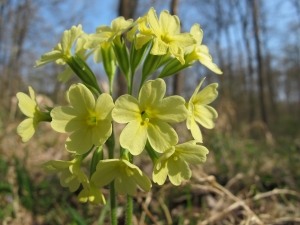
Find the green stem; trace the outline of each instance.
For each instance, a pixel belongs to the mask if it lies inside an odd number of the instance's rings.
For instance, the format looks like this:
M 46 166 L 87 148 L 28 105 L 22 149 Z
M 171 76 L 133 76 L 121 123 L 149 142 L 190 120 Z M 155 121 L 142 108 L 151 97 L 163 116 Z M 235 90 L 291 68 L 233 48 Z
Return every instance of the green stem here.
M 109 186 L 110 190 L 110 199 L 111 217 L 111 224 L 113 225 L 117 225 L 116 207 L 116 196 L 115 192 L 114 181 L 112 181 Z M 115 141 L 114 136 L 114 132 L 112 129 L 112 133 L 111 135 L 108 139 L 106 143 L 106 145 L 108 149 L 109 159 L 113 159 L 114 157 L 114 151 Z
M 117 218 L 116 211 L 117 213 L 116 204 L 116 197 L 114 185 L 114 181 L 112 181 L 109 186 L 110 188 L 110 200 L 111 216 L 111 223 L 112 225 L 116 225 L 118 224 L 117 222 Z
M 126 212 L 126 225 L 132 225 L 133 208 L 133 196 L 127 195 Z M 127 159 L 131 164 L 133 161 L 133 157 L 131 153 L 126 149 L 121 149 L 123 150 L 122 153 L 122 158 Z
M 133 197 L 129 195 L 127 195 L 126 213 L 126 225 L 132 225 L 132 221 L 133 209 Z

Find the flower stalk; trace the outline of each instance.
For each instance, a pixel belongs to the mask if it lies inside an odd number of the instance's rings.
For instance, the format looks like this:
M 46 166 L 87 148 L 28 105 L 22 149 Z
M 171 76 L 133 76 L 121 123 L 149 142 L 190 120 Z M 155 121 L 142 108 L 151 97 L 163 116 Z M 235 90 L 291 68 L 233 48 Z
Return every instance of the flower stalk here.
M 203 32 L 198 24 L 193 25 L 189 33 L 180 33 L 180 19 L 170 14 L 167 10 L 163 10 L 158 17 L 154 8 L 150 8 L 149 12 L 135 21 L 119 17 L 113 20 L 110 26 L 102 25 L 97 27 L 94 34 L 85 34 L 80 24 L 64 32 L 59 43 L 49 52 L 42 55 L 40 60 L 36 60 L 36 68 L 51 62 L 68 67 L 58 77 L 59 81 L 66 82 L 74 72 L 81 82 L 70 87 L 66 95 L 69 106 L 46 107 L 47 112 L 42 112 L 37 103 L 33 89 L 29 86 L 29 95 L 19 92 L 17 96 L 20 110 L 28 117 L 18 126 L 17 131 L 23 142 L 27 142 L 34 134 L 40 122 L 44 121 L 51 122 L 52 129 L 60 133 L 70 133 L 65 143 L 65 149 L 74 156 L 71 161 L 51 160 L 42 165 L 46 173 L 61 173 L 60 178 L 61 185 L 68 188 L 72 192 L 77 191 L 82 184 L 83 188 L 77 196 L 79 202 L 89 202 L 93 204 L 107 204 L 100 188 L 109 185 L 110 193 L 110 211 L 111 224 L 117 225 L 117 207 L 116 194 L 126 195 L 126 224 L 131 225 L 133 216 L 133 200 L 138 185 L 142 191 L 149 192 L 153 184 L 147 176 L 133 161 L 133 156 L 138 157 L 145 149 L 153 163 L 152 181 L 162 186 L 168 178 L 171 183 L 177 186 L 191 177 L 192 173 L 188 164 L 200 164 L 205 162 L 208 151 L 204 146 L 197 144 L 204 142 L 198 124 L 208 129 L 214 128 L 214 121 L 218 116 L 216 110 L 208 105 L 215 100 L 218 94 L 217 90 L 218 84 L 211 84 L 199 91 L 204 79 L 200 82 L 189 101 L 180 96 L 166 96 L 167 88 L 164 78 L 191 66 L 198 61 L 217 74 L 223 73 L 213 61 L 207 47 L 202 44 Z M 88 65 L 87 60 L 92 54 L 96 63 L 102 62 L 109 84 L 109 94 L 102 91 L 98 84 L 97 77 Z M 114 88 L 114 79 L 117 67 L 122 71 L 127 81 L 127 87 L 128 93 L 113 100 Z M 179 137 L 172 124 L 184 122 L 191 133 L 188 142 L 178 143 Z M 120 152 L 120 157 L 115 157 L 115 133 L 113 127 L 114 122 L 125 125 L 119 136 Z M 94 149 L 90 167 L 90 177 L 85 174 L 81 162 Z M 147 80 L 159 67 L 163 67 L 157 79 Z M 103 150 L 104 144 L 108 151 L 108 159 L 104 157 Z M 127 45 L 124 35 L 125 31 L 131 44 Z M 140 65 L 142 69 L 142 73 L 139 78 L 137 72 Z M 138 90 L 138 97 L 133 96 L 134 87 Z M 140 83 L 135 87 L 138 78 Z

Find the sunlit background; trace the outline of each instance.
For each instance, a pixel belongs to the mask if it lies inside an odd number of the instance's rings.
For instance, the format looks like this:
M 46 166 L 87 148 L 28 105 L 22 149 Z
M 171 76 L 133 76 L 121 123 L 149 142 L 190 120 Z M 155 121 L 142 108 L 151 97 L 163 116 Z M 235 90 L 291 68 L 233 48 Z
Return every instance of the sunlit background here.
M 223 75 L 214 74 L 198 62 L 191 68 L 187 68 L 179 74 L 176 80 L 172 77 L 166 79 L 168 86 L 167 94 L 180 94 L 188 100 L 196 86 L 202 78 L 206 77 L 205 85 L 214 82 L 219 83 L 219 97 L 213 105 L 218 111 L 219 117 L 213 130 L 201 129 L 204 133 L 204 144 L 210 151 L 207 162 L 201 166 L 193 166 L 193 178 L 177 188 L 168 183 L 162 188 L 154 184 L 151 193 L 139 192 L 135 197 L 134 224 L 255 224 L 250 221 L 254 214 L 267 224 L 300 224 L 300 123 L 300 0 L 271 1 L 255 0 L 115 0 L 107 1 L 85 0 L 0 0 L 0 221 L 4 224 L 109 224 L 109 213 L 105 207 L 78 203 L 76 196 L 60 186 L 58 176 L 47 175 L 40 167 L 42 163 L 51 159 L 62 159 L 67 160 L 69 156 L 64 147 L 66 136 L 54 132 L 48 124 L 40 124 L 38 130 L 30 142 L 24 144 L 16 133 L 16 127 L 24 117 L 17 106 L 16 93 L 20 91 L 27 93 L 29 84 L 39 94 L 37 98 L 41 106 L 66 104 L 64 94 L 71 84 L 80 81 L 74 76 L 66 83 L 59 83 L 56 76 L 66 68 L 52 63 L 40 68 L 34 68 L 35 62 L 43 53 L 48 52 L 58 43 L 63 32 L 73 25 L 82 24 L 85 33 L 93 33 L 99 25 L 109 25 L 112 20 L 119 16 L 136 19 L 148 12 L 150 7 L 154 7 L 158 14 L 165 9 L 180 17 L 183 32 L 189 32 L 192 24 L 199 23 L 204 32 L 203 44 L 207 45 L 215 63 L 222 69 Z M 106 77 L 102 64 L 94 64 L 91 58 L 87 61 L 96 75 L 100 84 L 104 88 L 108 86 Z M 135 163 L 151 177 L 152 165 L 146 154 L 135 158 Z M 118 196 L 118 215 L 120 224 L 124 224 L 124 196 Z M 115 82 L 116 98 L 125 92 L 119 72 Z M 182 135 L 188 139 L 191 135 L 187 132 Z M 249 210 L 238 199 L 243 199 Z M 104 190 L 105 195 L 108 196 L 108 191 Z M 157 72 L 151 77 L 156 78 Z

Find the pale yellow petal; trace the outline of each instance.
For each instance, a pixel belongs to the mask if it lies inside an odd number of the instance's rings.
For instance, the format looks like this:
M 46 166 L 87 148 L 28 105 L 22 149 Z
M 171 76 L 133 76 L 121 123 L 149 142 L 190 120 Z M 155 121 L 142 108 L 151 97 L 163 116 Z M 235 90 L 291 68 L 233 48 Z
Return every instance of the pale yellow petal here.
M 125 18 L 121 16 L 119 17 L 118 17 L 111 22 L 111 26 L 113 33 L 117 34 L 115 35 L 119 35 L 121 34 L 131 27 L 133 24 L 133 19 L 131 19 L 125 20 Z
M 95 49 L 93 53 L 94 54 L 93 59 L 96 64 L 97 64 L 103 61 L 102 57 L 101 48 L 100 46 L 96 48 Z
M 179 18 L 175 15 L 176 16 L 171 16 L 169 12 L 167 10 L 163 10 L 160 15 L 159 20 L 159 24 L 161 29 L 164 33 L 168 33 L 170 35 L 177 34 L 180 30 L 180 22 Z
M 37 124 L 34 120 L 33 118 L 27 118 L 18 125 L 17 130 L 18 136 L 19 134 L 22 138 L 22 140 L 24 143 L 28 141 L 34 135 L 36 128 Z
M 194 102 L 200 88 L 205 79 L 205 76 L 200 82 L 196 88 L 194 92 L 189 101 L 191 103 L 193 103 Z
M 152 119 L 148 125 L 148 130 L 147 128 L 149 142 L 154 149 L 156 151 L 162 153 L 172 146 L 177 144 L 178 140 L 178 138 L 177 134 L 173 128 L 168 124 L 167 123 L 157 119 Z
M 84 85 L 79 83 L 79 84 L 71 86 L 68 92 L 70 103 L 73 107 L 79 114 L 80 115 L 85 115 L 89 113 L 90 112 L 94 111 L 95 104 L 95 100 L 93 95 L 89 89 Z
M 154 38 L 154 40 L 153 45 L 151 49 L 150 54 L 155 55 L 165 55 L 167 53 L 169 46 L 168 44 L 163 41 L 159 38 Z
M 169 44 L 174 45 L 175 45 L 181 48 L 182 48 L 194 45 L 196 42 L 196 41 L 191 34 L 187 33 L 179 33 L 181 34 L 173 35 L 172 38 L 172 42 Z
M 211 61 L 212 60 L 202 59 L 203 58 L 199 59 L 200 63 L 207 67 L 209 69 L 217 74 L 223 74 L 223 73 L 216 64 Z
M 64 31 L 61 40 L 61 45 L 63 53 L 66 54 L 66 53 L 69 54 L 74 43 L 79 36 L 83 34 L 82 27 L 80 23 L 76 28 L 76 26 L 72 26 L 70 30 L 68 30 Z
M 118 174 L 119 172 L 120 163 L 121 163 L 119 159 L 111 159 L 109 160 L 103 160 L 98 163 L 95 171 L 91 178 L 91 181 L 93 181 L 95 185 L 101 188 L 102 187 L 112 182 Z
M 136 100 L 133 96 L 129 95 L 125 94 L 127 95 L 123 95 L 118 98 L 115 103 L 115 107 L 112 112 L 112 116 L 115 121 L 119 123 L 127 123 L 134 120 L 141 118 L 141 112 L 140 105 L 137 99 Z
M 29 96 L 21 92 L 18 92 L 16 96 L 18 100 L 18 105 L 23 114 L 27 116 L 27 117 L 31 117 L 33 118 L 35 113 L 38 109 L 38 107 L 36 101 L 32 100 Z
M 195 40 L 196 40 L 196 44 L 197 46 L 201 45 L 203 37 L 203 31 L 204 30 L 200 29 L 200 25 L 198 24 L 194 24 L 191 28 L 190 32 Z
M 136 183 L 140 186 L 140 188 L 147 192 L 150 191 L 152 185 L 151 182 L 145 173 L 144 173 L 138 168 L 134 168 L 136 169 L 132 169 L 130 170 L 134 172 L 133 178 Z
M 143 45 L 150 41 L 153 37 L 152 35 L 147 35 L 139 33 L 136 36 L 135 47 L 137 50 L 141 48 L 142 48 Z
M 209 152 L 207 148 L 201 145 L 197 145 L 194 143 L 190 142 L 186 142 L 175 146 L 176 152 L 176 154 L 180 156 L 180 158 L 187 162 L 187 163 L 194 164 L 200 164 L 205 162 L 206 160 L 206 156 L 208 153 Z
M 217 90 L 218 84 L 216 83 L 214 83 L 207 86 L 197 94 L 193 100 L 193 103 L 196 104 L 200 104 L 204 105 L 208 104 L 212 102 L 216 99 L 218 95 L 218 91 Z
M 170 45 L 170 46 L 169 50 L 172 55 L 179 60 L 181 64 L 184 64 L 185 63 L 184 56 L 184 52 L 182 48 L 177 46 L 178 45 Z
M 75 184 L 79 184 L 78 185 L 78 188 L 80 184 L 78 180 L 77 181 L 77 177 L 70 172 L 68 168 L 66 168 L 66 169 L 62 171 L 60 178 L 60 182 L 61 186 L 65 187 L 69 187 L 71 183 L 71 186 L 75 185 L 76 187 L 77 185 Z M 74 181 L 75 179 L 75 183 Z
M 85 153 L 89 151 L 93 144 L 92 139 L 92 128 L 91 130 L 88 126 L 87 128 L 74 131 L 67 139 L 65 145 L 66 149 L 70 152 L 75 153 L 80 155 Z
M 139 155 L 144 149 L 146 143 L 147 137 L 147 126 L 146 124 L 142 125 L 140 120 L 136 120 L 128 123 L 126 127 L 123 130 L 120 136 L 120 143 L 122 147 L 126 149 L 133 155 Z
M 77 189 L 78 191 L 78 189 L 80 185 L 80 181 L 79 183 L 78 179 L 74 179 L 72 180 L 71 180 L 68 186 L 70 191 L 71 192 L 75 192 Z
M 167 164 L 168 170 L 169 180 L 170 178 L 171 183 L 177 186 L 181 184 L 183 180 L 189 180 L 191 177 L 192 173 L 187 163 L 184 161 L 179 157 L 174 156 L 174 157 L 169 159 Z
M 78 112 L 73 109 L 73 108 L 65 106 L 61 106 L 59 107 L 55 107 L 51 112 L 52 121 L 51 122 L 51 126 L 55 131 L 63 133 L 71 132 L 79 129 L 83 129 L 86 125 L 86 122 L 84 117 L 77 116 Z
M 28 87 L 30 96 L 32 100 L 36 101 L 35 93 L 32 87 L 30 86 Z
M 125 194 L 132 196 L 136 193 L 136 185 L 135 181 L 132 176 L 125 176 L 127 175 L 123 173 L 119 173 L 114 182 L 115 189 L 117 193 L 123 195 L 127 195 Z
M 36 66 L 34 67 L 39 67 L 51 62 L 53 62 L 63 57 L 63 53 L 61 51 L 55 50 L 50 52 L 49 52 L 42 55 L 40 60 L 36 60 Z
M 160 35 L 161 33 L 161 31 L 158 19 L 156 13 L 155 9 L 152 7 L 151 7 L 147 15 L 148 17 L 148 21 L 150 26 L 156 35 Z
M 69 67 L 68 66 L 65 70 L 58 75 L 58 80 L 62 82 L 63 83 L 67 82 L 70 78 L 73 73 L 73 70 Z
M 185 106 L 185 101 L 182 97 L 178 96 L 171 96 L 161 100 L 157 106 L 155 107 L 154 112 L 151 113 L 155 113 L 156 118 L 160 119 L 166 122 L 175 123 L 181 122 L 185 120 L 188 116 L 188 112 Z
M 97 121 L 97 125 L 93 127 L 93 132 L 92 136 L 93 144 L 96 146 L 100 146 L 106 142 L 106 141 L 110 136 L 112 132 L 112 125 L 110 120 L 99 120 L 101 121 Z
M 106 120 L 104 119 L 112 120 L 111 113 L 111 112 L 114 107 L 113 99 L 112 98 L 109 94 L 105 93 L 104 93 L 100 95 L 97 100 L 95 110 L 97 115 L 97 119 L 100 120 Z
M 212 129 L 214 126 L 214 118 L 215 120 L 218 116 L 217 111 L 213 108 L 209 106 L 205 105 L 195 105 L 194 116 L 195 120 L 203 126 L 208 129 Z
M 152 80 L 147 81 L 142 87 L 140 91 L 138 101 L 139 99 L 140 105 L 140 109 L 143 110 L 147 110 L 147 108 L 154 108 L 159 104 L 160 100 L 164 97 L 166 90 L 166 85 L 164 80 L 159 78 L 158 79 Z
M 202 143 L 203 141 L 202 134 L 199 127 L 194 118 L 195 117 L 191 117 L 190 122 L 190 128 L 193 138 L 197 141 Z
M 153 170 L 152 177 L 153 182 L 158 183 L 156 184 L 162 185 L 164 184 L 167 178 L 168 172 L 167 165 L 166 161 L 162 161 L 164 162 L 161 162 L 161 165 L 159 171 L 156 167 L 156 165 L 155 165 Z
M 89 37 L 88 41 L 84 44 L 84 48 L 87 49 L 93 49 L 95 48 L 102 43 L 108 39 L 109 35 L 105 34 L 105 35 L 94 34 L 90 34 Z

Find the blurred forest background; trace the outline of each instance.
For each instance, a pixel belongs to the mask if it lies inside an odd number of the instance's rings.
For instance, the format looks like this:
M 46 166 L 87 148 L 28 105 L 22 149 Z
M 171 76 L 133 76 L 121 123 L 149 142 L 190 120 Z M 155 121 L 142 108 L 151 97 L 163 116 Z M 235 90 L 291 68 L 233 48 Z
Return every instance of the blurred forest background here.
M 77 82 L 75 76 L 66 84 L 59 83 L 56 76 L 65 69 L 53 63 L 34 70 L 35 60 L 39 59 L 41 54 L 49 51 L 59 42 L 62 32 L 81 22 L 86 33 L 95 32 L 96 26 L 108 24 L 119 15 L 135 19 L 143 15 L 153 6 L 159 15 L 161 10 L 166 9 L 180 17 L 183 32 L 188 32 L 194 23 L 199 23 L 204 31 L 203 44 L 208 46 L 214 61 L 224 72 L 221 76 L 214 74 L 198 63 L 175 76 L 167 79 L 169 94 L 182 94 L 188 101 L 197 83 L 206 76 L 205 85 L 214 82 L 219 82 L 219 97 L 213 105 L 219 114 L 214 130 L 204 130 L 204 144 L 210 151 L 207 162 L 201 166 L 193 166 L 193 178 L 177 188 L 167 183 L 162 189 L 155 185 L 150 193 L 139 192 L 136 197 L 134 224 L 300 224 L 300 56 L 300 0 L 294 0 L 164 0 L 115 0 L 111 1 L 81 0 L 0 0 L 0 221 L 4 224 L 109 224 L 108 207 L 77 203 L 76 195 L 61 187 L 57 176 L 46 175 L 40 167 L 41 163 L 51 159 L 68 159 L 64 146 L 65 136 L 53 132 L 48 124 L 41 125 L 31 141 L 24 144 L 16 133 L 16 127 L 24 117 L 17 107 L 16 93 L 20 91 L 27 93 L 29 84 L 38 94 L 38 101 L 49 106 L 64 104 L 64 94 L 72 82 Z M 93 65 L 91 60 L 89 63 L 104 87 L 107 81 L 101 64 Z M 152 167 L 147 158 L 140 157 L 136 162 L 147 174 L 151 174 Z M 124 93 L 124 79 L 119 75 L 116 79 L 116 87 L 119 95 Z M 124 197 L 119 196 L 119 213 L 120 225 L 124 217 Z

